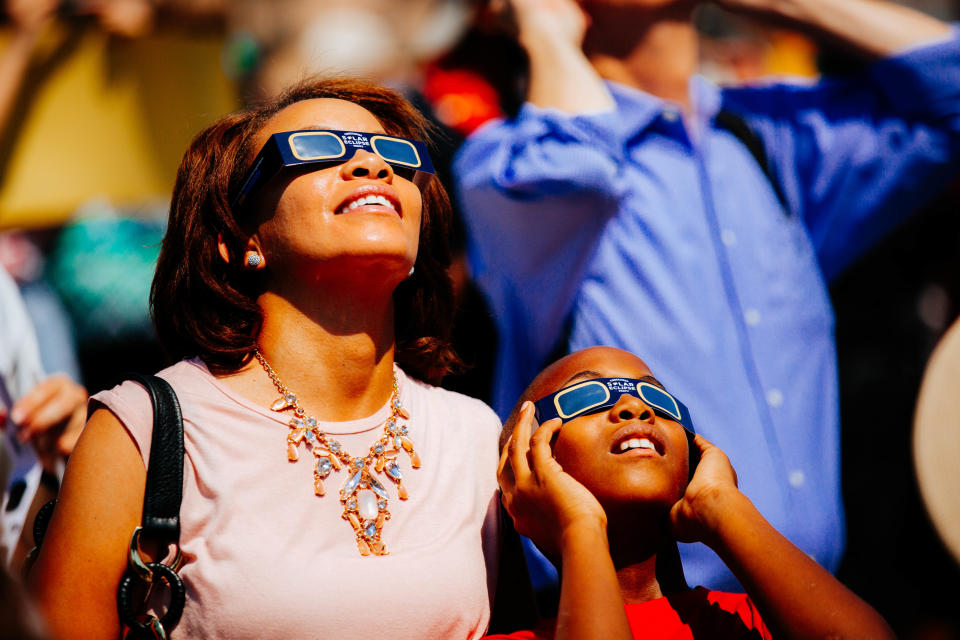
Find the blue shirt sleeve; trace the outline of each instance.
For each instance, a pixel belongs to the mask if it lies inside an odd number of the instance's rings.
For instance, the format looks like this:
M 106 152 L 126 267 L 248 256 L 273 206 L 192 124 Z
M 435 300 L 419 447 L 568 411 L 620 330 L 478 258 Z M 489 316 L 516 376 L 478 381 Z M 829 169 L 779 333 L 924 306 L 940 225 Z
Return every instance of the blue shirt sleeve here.
M 724 92 L 724 108 L 741 113 L 763 140 L 769 159 L 791 208 L 804 219 L 826 278 L 832 279 L 948 183 L 957 173 L 960 152 L 960 37 L 955 29 L 951 38 L 875 62 L 859 77 L 841 80 L 827 80 L 811 86 L 781 86 L 729 89 Z
M 471 237 L 469 255 L 474 278 L 481 284 L 495 312 L 501 341 L 509 342 L 511 352 L 524 354 L 520 366 L 529 366 L 535 375 L 562 335 L 564 320 L 590 256 L 607 220 L 616 213 L 622 189 L 622 144 L 617 141 L 615 111 L 576 116 L 527 104 L 513 121 L 497 121 L 478 131 L 463 145 L 455 160 L 458 195 Z M 524 372 L 510 371 L 509 375 L 525 376 Z

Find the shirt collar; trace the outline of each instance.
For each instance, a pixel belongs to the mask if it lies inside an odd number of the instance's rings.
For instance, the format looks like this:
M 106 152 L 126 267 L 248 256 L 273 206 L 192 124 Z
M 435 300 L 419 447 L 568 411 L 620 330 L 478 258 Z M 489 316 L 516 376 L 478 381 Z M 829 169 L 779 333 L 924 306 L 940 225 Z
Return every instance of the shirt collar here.
M 617 83 L 608 81 L 607 85 L 615 101 L 617 108 L 617 116 L 621 130 L 627 134 L 635 134 L 646 128 L 667 109 L 676 108 L 668 101 L 641 90 Z M 712 82 L 700 75 L 693 75 L 690 80 L 690 92 L 695 109 L 697 122 L 703 126 L 712 121 L 720 109 L 722 98 L 720 89 Z

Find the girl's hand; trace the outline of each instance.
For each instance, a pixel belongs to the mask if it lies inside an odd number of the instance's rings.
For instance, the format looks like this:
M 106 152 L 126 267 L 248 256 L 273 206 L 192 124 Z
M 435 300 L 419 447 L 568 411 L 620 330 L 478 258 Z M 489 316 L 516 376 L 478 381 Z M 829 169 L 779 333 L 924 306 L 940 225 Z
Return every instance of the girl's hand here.
M 604 510 L 590 491 L 567 473 L 553 457 L 550 443 L 552 438 L 561 428 L 561 421 L 556 419 L 546 422 L 530 437 L 535 409 L 531 402 L 526 402 L 519 413 L 514 430 L 502 452 L 498 468 L 498 476 L 504 506 L 514 521 L 516 531 L 530 538 L 547 553 L 559 553 L 563 534 L 574 524 L 599 525 L 605 532 L 606 518 Z
M 715 530 L 719 519 L 723 515 L 717 507 L 723 497 L 728 496 L 731 492 L 739 494 L 736 473 L 725 453 L 700 435 L 695 435 L 694 442 L 700 451 L 701 457 L 693 477 L 687 487 L 683 496 L 670 510 L 671 527 L 674 535 L 678 541 L 685 542 L 708 541 Z

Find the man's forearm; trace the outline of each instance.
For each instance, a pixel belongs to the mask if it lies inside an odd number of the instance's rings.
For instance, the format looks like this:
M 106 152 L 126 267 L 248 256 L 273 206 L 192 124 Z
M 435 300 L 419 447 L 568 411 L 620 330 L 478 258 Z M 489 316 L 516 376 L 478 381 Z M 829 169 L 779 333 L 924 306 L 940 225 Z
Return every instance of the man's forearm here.
M 530 62 L 530 76 L 527 100 L 531 103 L 541 107 L 558 109 L 570 113 L 585 113 L 605 110 L 614 108 L 614 101 L 602 79 L 578 46 L 546 33 L 528 34 L 521 41 L 528 54 Z
M 728 4 L 735 9 L 767 11 L 816 30 L 872 57 L 884 57 L 927 42 L 947 37 L 950 31 L 949 24 L 923 13 L 885 0 L 731 0 Z

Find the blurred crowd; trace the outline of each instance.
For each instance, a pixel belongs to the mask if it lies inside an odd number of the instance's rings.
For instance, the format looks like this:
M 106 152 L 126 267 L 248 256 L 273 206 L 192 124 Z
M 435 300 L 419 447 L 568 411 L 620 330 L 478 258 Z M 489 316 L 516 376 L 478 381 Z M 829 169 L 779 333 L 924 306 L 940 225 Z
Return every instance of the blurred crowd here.
M 0 265 L 15 281 L 38 337 L 43 370 L 61 374 L 90 394 L 109 387 L 126 371 L 154 372 L 166 363 L 154 338 L 148 311 L 149 290 L 178 159 L 193 133 L 230 110 L 262 100 L 310 73 L 341 73 L 364 76 L 400 90 L 436 124 L 434 156 L 440 178 L 450 184 L 452 158 L 464 139 L 488 121 L 517 114 L 526 94 L 528 61 L 508 16 L 495 3 L 468 0 L 6 0 L 0 30 Z M 843 492 L 847 516 L 847 546 L 837 576 L 885 616 L 902 638 L 960 638 L 960 569 L 933 529 L 919 494 L 911 457 L 911 422 L 923 372 L 931 351 L 960 313 L 960 181 L 953 185 L 832 284 L 840 374 Z M 826 48 L 801 33 L 706 7 L 700 14 L 702 73 L 717 83 L 758 81 L 771 76 L 813 78 L 823 73 L 850 73 L 862 63 L 843 50 Z M 444 386 L 490 402 L 497 333 L 487 303 L 472 279 L 466 257 L 467 227 L 458 219 L 452 241 L 455 257 L 451 272 L 459 302 L 454 345 L 471 368 L 444 381 Z M 960 14 L 957 0 L 914 0 L 908 4 L 949 21 Z

